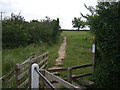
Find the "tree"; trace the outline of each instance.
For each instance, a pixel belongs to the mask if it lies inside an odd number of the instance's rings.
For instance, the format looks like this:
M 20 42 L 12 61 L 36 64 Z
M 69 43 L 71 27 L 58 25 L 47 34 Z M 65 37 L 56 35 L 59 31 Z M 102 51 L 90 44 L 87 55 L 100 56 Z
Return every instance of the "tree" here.
M 78 28 L 78 31 L 81 27 L 81 29 L 85 27 L 85 22 L 81 20 L 81 17 L 79 18 L 74 17 L 73 21 L 72 19 L 72 24 L 74 28 Z
M 88 24 L 91 28 L 91 32 L 92 30 L 94 35 L 95 35 L 97 44 L 97 56 L 96 60 L 95 75 L 95 83 L 97 88 L 118 88 L 120 89 L 119 85 L 120 85 L 120 51 L 120 43 L 119 45 L 120 39 L 120 1 L 118 2 L 102 2 L 97 5 L 95 10 L 88 7 L 87 8 L 90 12 L 94 10 L 96 12 L 93 14 L 84 16 L 87 20 Z

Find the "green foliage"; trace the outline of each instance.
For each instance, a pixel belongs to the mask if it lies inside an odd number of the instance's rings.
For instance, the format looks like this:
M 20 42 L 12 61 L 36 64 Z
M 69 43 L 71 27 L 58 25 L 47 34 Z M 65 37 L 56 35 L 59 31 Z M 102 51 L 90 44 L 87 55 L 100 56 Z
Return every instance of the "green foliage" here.
M 103 3 L 98 3 L 98 5 L 96 7 L 95 14 L 89 15 L 86 16 L 87 19 L 92 31 L 96 37 L 97 45 L 97 51 L 96 68 L 95 72 L 96 82 L 96 87 L 103 88 L 119 88 L 120 82 L 120 50 L 120 30 L 120 2 L 107 2 L 105 3 L 101 2 Z
M 53 43 L 57 43 L 58 40 L 60 35 L 59 29 L 60 29 L 59 23 L 59 19 L 55 20 L 51 20 L 49 17 L 45 17 L 47 18 L 40 21 L 36 20 L 32 20 L 29 22 L 25 21 L 23 17 L 19 14 L 20 15 L 11 14 L 11 17 L 7 18 L 4 19 L 3 24 L 3 48 L 14 48 L 16 47 L 28 45 L 34 43 L 40 44 L 45 43 L 51 45 Z
M 74 17 L 73 21 L 72 19 L 72 24 L 74 28 L 78 28 L 78 31 L 81 27 L 81 29 L 85 27 L 85 22 L 80 19 L 82 18 L 78 18 Z
M 5 47 L 9 47 L 13 48 L 14 47 L 23 46 L 27 45 L 27 43 L 29 40 L 29 35 L 24 29 L 23 25 L 25 22 L 23 17 L 18 15 L 11 14 L 11 17 L 9 18 L 5 18 L 5 20 L 3 22 L 3 30 L 2 32 L 3 36 L 2 37 L 3 41 L 2 39 L 3 43 L 3 49 Z

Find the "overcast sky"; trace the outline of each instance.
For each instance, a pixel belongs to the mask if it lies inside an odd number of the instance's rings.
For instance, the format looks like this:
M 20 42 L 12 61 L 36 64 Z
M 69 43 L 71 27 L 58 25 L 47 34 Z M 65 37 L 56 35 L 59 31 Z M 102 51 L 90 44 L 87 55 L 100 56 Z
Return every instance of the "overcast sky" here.
M 72 29 L 72 19 L 75 17 L 80 17 L 80 12 L 83 12 L 81 13 L 86 14 L 90 12 L 84 7 L 84 3 L 88 6 L 94 6 L 94 8 L 97 3 L 97 0 L 0 0 L 0 12 L 2 11 L 6 12 L 3 15 L 3 17 L 8 16 L 10 16 L 11 12 L 12 13 L 18 14 L 21 10 L 21 15 L 24 16 L 26 21 L 29 21 L 33 19 L 39 19 L 37 20 L 44 19 L 46 15 L 47 16 L 48 16 L 52 19 L 54 19 L 59 18 L 60 20 L 61 27 L 67 29 Z

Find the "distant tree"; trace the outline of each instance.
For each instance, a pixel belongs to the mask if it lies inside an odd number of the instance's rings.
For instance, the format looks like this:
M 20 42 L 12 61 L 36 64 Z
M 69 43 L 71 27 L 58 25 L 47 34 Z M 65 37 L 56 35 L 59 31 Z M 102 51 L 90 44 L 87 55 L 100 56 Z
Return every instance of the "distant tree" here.
M 74 28 L 78 28 L 78 31 L 81 27 L 81 29 L 85 27 L 85 22 L 81 20 L 81 17 L 79 18 L 74 17 L 73 21 L 72 19 L 72 24 Z

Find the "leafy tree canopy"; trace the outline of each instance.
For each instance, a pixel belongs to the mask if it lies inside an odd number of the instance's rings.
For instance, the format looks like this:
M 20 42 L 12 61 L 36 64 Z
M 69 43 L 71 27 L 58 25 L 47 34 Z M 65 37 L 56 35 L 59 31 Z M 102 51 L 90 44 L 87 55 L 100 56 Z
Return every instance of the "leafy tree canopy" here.
M 81 17 L 79 18 L 74 17 L 73 21 L 72 19 L 72 24 L 74 28 L 78 28 L 78 31 L 81 27 L 81 29 L 85 27 L 85 23 L 82 19 L 81 21 Z

